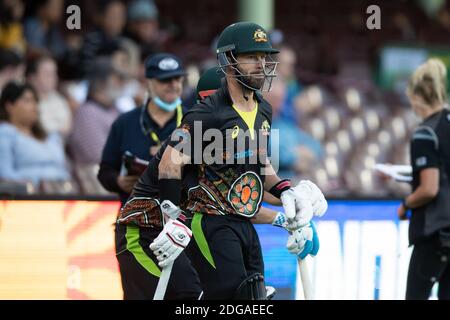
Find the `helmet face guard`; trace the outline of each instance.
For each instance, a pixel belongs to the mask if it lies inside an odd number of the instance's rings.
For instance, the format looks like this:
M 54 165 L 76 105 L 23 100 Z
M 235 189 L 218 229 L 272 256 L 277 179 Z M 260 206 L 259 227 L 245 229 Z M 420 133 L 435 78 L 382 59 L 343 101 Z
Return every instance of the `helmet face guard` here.
M 271 90 L 272 82 L 276 75 L 276 68 L 279 62 L 275 61 L 272 57 L 269 52 L 267 52 L 266 61 L 263 67 L 263 72 L 259 74 L 246 75 L 239 69 L 239 65 L 246 64 L 260 64 L 260 62 L 253 62 L 239 63 L 236 58 L 234 53 L 235 49 L 235 45 L 230 45 L 218 49 L 217 52 L 218 61 L 220 70 L 227 76 L 233 78 L 244 87 L 252 91 L 258 91 L 267 92 Z M 250 77 L 259 77 L 264 79 L 260 87 L 258 88 L 251 85 L 247 79 Z M 235 72 L 231 73 L 227 72 L 227 67 L 231 68 Z M 260 52 L 259 50 L 254 52 Z M 265 51 L 260 51 L 265 53 Z

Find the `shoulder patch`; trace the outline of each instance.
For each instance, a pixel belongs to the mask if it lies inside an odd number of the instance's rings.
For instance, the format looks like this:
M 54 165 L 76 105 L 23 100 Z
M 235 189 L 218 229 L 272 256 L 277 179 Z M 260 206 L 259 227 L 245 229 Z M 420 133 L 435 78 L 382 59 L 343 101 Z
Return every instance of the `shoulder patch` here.
M 427 158 L 424 156 L 422 157 L 417 158 L 415 162 L 416 162 L 416 166 L 419 167 L 425 166 L 427 163 Z

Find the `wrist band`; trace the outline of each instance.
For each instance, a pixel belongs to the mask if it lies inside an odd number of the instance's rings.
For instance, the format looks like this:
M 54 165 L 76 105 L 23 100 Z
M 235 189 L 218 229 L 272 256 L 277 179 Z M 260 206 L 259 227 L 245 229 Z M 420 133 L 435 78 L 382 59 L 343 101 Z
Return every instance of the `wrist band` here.
M 272 225 L 278 227 L 282 227 L 283 229 L 286 223 L 286 217 L 284 213 L 282 212 L 278 212 L 275 218 L 272 222 Z
M 272 195 L 279 199 L 281 195 L 281 193 L 291 188 L 291 181 L 288 179 L 284 179 L 275 184 L 269 191 Z
M 179 179 L 161 179 L 159 180 L 160 198 L 160 202 L 163 202 L 165 200 L 170 200 L 174 205 L 179 206 L 181 201 L 181 197 L 182 181 Z

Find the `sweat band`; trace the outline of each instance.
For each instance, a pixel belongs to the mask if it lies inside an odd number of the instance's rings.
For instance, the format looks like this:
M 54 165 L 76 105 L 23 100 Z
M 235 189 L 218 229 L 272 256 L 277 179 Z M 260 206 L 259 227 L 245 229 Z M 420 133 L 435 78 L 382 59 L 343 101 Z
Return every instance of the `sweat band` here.
M 281 195 L 281 193 L 291 188 L 291 181 L 288 179 L 284 179 L 275 184 L 269 191 L 269 192 L 277 198 L 279 199 Z

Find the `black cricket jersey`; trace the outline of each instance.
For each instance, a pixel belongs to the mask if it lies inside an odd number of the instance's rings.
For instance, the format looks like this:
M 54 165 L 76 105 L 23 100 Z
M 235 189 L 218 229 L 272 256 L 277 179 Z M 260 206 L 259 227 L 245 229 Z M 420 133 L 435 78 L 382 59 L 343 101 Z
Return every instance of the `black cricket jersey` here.
M 249 112 L 242 112 L 234 106 L 228 91 L 225 79 L 220 89 L 194 106 L 184 115 L 181 126 L 172 136 L 170 145 L 191 156 L 191 162 L 196 168 L 197 179 L 193 179 L 194 184 L 185 183 L 188 188 L 188 197 L 185 209 L 189 211 L 220 215 L 235 214 L 246 217 L 253 217 L 260 208 L 263 195 L 264 171 L 266 165 L 272 116 L 272 109 L 269 103 L 265 101 L 259 92 L 254 93 L 254 109 Z
M 435 113 L 423 121 L 414 132 L 410 146 L 410 154 L 413 173 L 412 187 L 413 191 L 419 187 L 420 183 L 420 172 L 427 168 L 435 168 L 439 169 L 439 191 L 437 196 L 429 203 L 417 208 L 412 209 L 412 214 L 409 229 L 409 239 L 411 244 L 415 244 L 430 236 L 440 229 L 450 226 L 450 205 L 449 201 L 450 193 L 449 185 L 450 167 L 450 114 L 449 110 L 445 109 Z

